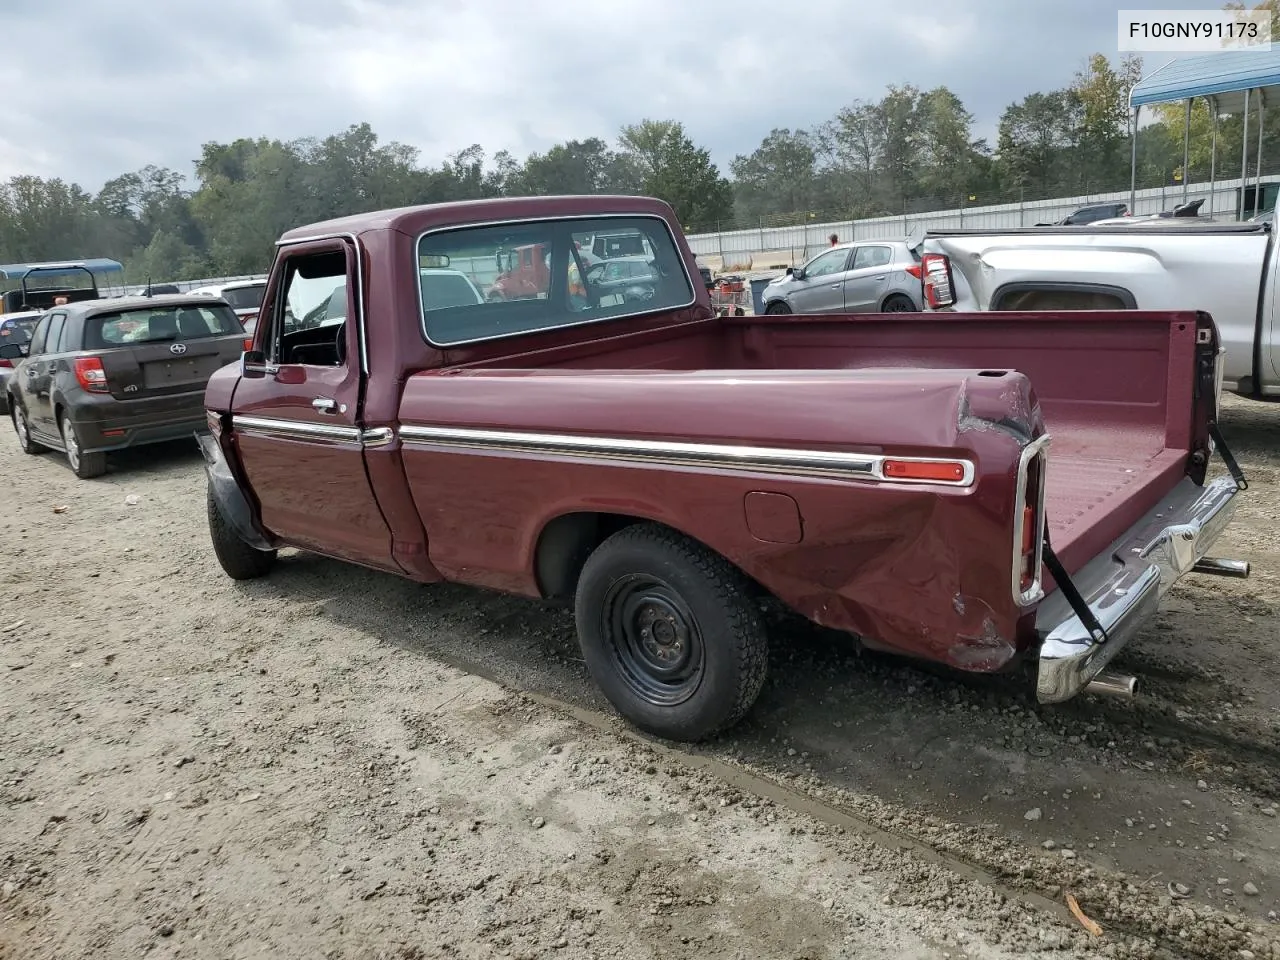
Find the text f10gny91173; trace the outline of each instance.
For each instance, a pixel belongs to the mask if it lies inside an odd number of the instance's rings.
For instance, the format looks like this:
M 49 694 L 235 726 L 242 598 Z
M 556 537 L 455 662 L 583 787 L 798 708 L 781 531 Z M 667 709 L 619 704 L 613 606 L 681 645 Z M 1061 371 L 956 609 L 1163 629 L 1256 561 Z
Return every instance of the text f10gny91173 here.
M 1215 446 L 1217 332 L 1209 315 L 1192 312 L 717 317 L 670 207 L 639 197 L 546 197 L 445 204 L 374 213 L 294 229 L 280 240 L 252 350 L 211 377 L 207 391 L 208 516 L 215 552 L 232 578 L 266 576 L 280 547 L 300 548 L 429 583 L 441 580 L 573 603 L 585 664 L 613 705 L 640 728 L 675 739 L 698 740 L 731 726 L 749 710 L 765 679 L 768 640 L 762 611 L 769 596 L 819 625 L 856 635 L 869 646 L 981 673 L 1033 664 L 1042 702 L 1061 702 L 1088 689 L 1129 688 L 1106 667 L 1183 573 L 1231 567 L 1204 555 L 1230 518 L 1240 485 L 1231 477 L 1205 481 Z M 644 259 L 644 283 L 607 283 L 592 252 L 597 237 L 628 237 L 629 257 Z M 508 282 L 514 261 L 527 265 L 519 285 Z

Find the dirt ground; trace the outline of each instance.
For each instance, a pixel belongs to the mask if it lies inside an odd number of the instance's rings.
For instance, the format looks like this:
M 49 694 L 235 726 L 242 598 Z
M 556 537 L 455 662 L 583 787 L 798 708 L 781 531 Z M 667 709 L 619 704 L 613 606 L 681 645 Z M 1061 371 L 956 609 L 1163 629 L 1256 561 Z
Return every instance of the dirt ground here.
M 1230 400 L 1223 426 L 1252 483 L 1219 554 L 1252 561 L 1250 580 L 1188 578 L 1118 665 L 1142 677 L 1142 696 L 1131 702 L 1085 698 L 1055 709 L 1036 705 L 1027 676 L 968 678 L 862 652 L 849 639 L 778 621 L 768 685 L 749 719 L 724 740 L 693 749 L 647 741 L 616 721 L 588 683 L 567 610 L 451 587 L 427 587 L 309 555 L 287 553 L 270 579 L 239 585 L 222 577 L 207 542 L 201 461 L 192 443 L 118 456 L 104 479 L 78 482 L 57 453 L 25 458 L 7 428 L 0 436 L 0 525 L 6 556 L 0 586 L 0 957 L 396 958 L 463 957 L 951 958 L 1108 957 L 1280 958 L 1279 797 L 1280 407 Z M 1064 905 L 1070 893 L 1103 930 L 1090 935 Z

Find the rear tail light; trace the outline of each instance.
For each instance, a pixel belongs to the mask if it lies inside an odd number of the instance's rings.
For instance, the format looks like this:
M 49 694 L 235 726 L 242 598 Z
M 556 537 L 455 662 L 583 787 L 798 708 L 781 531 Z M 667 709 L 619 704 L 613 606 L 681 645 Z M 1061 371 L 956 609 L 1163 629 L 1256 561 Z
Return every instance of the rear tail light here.
M 918 263 L 914 263 L 905 267 L 905 272 L 906 272 L 917 280 L 921 280 L 923 276 L 922 266 Z
M 948 257 L 940 254 L 925 254 L 922 258 L 922 267 L 925 299 L 931 308 L 939 308 L 949 306 L 955 303 L 954 289 L 951 265 Z
M 1014 594 L 1020 603 L 1029 604 L 1038 599 L 1041 593 L 1041 568 L 1043 561 L 1043 546 L 1045 459 L 1044 449 L 1049 439 L 1045 437 L 1025 449 L 1019 471 L 1019 490 L 1015 506 L 1017 534 L 1015 565 Z
M 74 373 L 81 388 L 87 392 L 100 393 L 108 392 L 105 371 L 99 357 L 84 357 L 74 359 Z
M 0 368 L 12 368 L 13 364 L 9 359 L 0 358 Z
M 253 350 L 253 337 L 248 337 L 243 340 L 243 350 L 246 352 Z

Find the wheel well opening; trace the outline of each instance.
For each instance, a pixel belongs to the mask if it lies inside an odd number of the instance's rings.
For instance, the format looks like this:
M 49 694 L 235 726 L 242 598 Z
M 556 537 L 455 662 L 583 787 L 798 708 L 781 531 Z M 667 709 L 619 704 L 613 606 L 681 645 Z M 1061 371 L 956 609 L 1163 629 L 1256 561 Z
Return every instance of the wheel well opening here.
M 574 595 L 582 568 L 591 552 L 608 537 L 629 526 L 650 521 L 645 518 L 621 514 L 594 512 L 581 512 L 556 517 L 545 526 L 539 538 L 535 552 L 535 574 L 540 592 L 544 599 L 567 599 Z

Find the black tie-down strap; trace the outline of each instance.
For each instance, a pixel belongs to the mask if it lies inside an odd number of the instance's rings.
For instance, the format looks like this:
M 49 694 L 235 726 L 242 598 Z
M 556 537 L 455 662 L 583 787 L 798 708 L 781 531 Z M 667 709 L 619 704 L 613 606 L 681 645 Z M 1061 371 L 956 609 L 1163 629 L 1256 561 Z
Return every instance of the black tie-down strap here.
M 1226 444 L 1216 422 L 1210 422 L 1209 431 L 1216 450 L 1221 456 L 1239 490 L 1244 491 L 1248 489 L 1248 483 L 1238 463 Z
M 1096 642 L 1103 643 L 1110 639 L 1105 629 L 1097 619 L 1086 601 L 1075 586 L 1065 568 L 1050 546 L 1048 529 L 1046 524 L 1043 548 L 1043 562 L 1052 575 L 1057 586 L 1062 592 L 1072 610 Z

